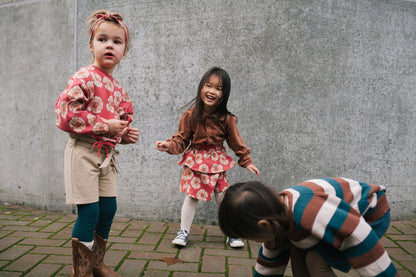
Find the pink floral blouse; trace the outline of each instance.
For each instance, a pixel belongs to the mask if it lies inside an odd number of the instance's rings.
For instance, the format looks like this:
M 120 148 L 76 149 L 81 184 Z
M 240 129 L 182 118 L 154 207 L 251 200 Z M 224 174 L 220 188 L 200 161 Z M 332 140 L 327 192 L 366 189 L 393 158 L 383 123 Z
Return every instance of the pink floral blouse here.
M 121 142 L 121 136 L 111 137 L 106 136 L 109 130 L 108 123 L 108 119 L 119 119 L 131 122 L 133 118 L 133 111 L 132 100 L 128 94 L 117 81 L 111 75 L 95 66 L 89 65 L 78 70 L 70 79 L 65 89 L 61 94 L 58 99 L 55 106 L 56 122 L 57 127 L 64 131 L 83 135 L 93 137 L 97 140 L 107 141 L 117 143 Z

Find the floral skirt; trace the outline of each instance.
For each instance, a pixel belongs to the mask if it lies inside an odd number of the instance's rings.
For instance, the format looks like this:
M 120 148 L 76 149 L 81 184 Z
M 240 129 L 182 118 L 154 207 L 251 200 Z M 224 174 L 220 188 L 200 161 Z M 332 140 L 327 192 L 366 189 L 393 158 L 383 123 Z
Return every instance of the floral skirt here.
M 225 147 L 221 145 L 222 146 L 204 146 L 196 148 L 191 148 L 184 153 L 182 159 L 178 164 L 184 167 L 182 174 L 180 185 L 180 191 L 185 192 L 192 197 L 201 200 L 210 201 L 212 192 L 223 192 L 228 188 L 229 184 L 226 172 L 237 164 L 232 159 L 226 152 Z

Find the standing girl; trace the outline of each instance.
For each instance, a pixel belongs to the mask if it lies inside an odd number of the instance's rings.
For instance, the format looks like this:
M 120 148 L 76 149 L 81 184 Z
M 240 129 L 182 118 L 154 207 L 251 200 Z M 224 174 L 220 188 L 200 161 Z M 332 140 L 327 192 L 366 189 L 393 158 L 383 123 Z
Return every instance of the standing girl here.
M 205 73 L 200 82 L 198 88 L 197 95 L 193 101 L 193 107 L 186 111 L 180 119 L 178 133 L 166 141 L 157 141 L 155 146 L 158 150 L 174 154 L 184 153 L 178 165 L 184 165 L 180 185 L 180 191 L 187 193 L 182 207 L 181 218 L 181 229 L 177 236 L 171 243 L 184 247 L 187 243 L 198 200 L 210 201 L 212 192 L 218 205 L 221 201 L 223 193 L 229 186 L 226 171 L 237 165 L 227 153 L 223 145 L 224 139 L 239 158 L 238 163 L 241 167 L 247 168 L 250 172 L 259 176 L 259 171 L 250 157 L 250 150 L 245 144 L 237 128 L 235 116 L 228 111 L 227 107 L 231 86 L 230 77 L 226 71 L 217 67 L 213 67 Z M 240 239 L 228 237 L 227 242 L 232 247 L 243 247 L 244 243 Z
M 380 239 L 387 230 L 390 223 L 390 209 L 383 186 L 372 185 L 345 178 L 323 178 L 306 181 L 283 191 L 278 194 L 272 189 L 258 182 L 250 182 L 235 184 L 228 189 L 219 208 L 219 226 L 225 234 L 231 236 L 238 236 L 252 240 L 263 242 L 259 252 L 254 276 L 283 276 L 290 257 L 293 276 L 298 277 L 335 277 L 332 267 L 347 273 L 352 266 L 360 276 L 369 276 L 390 277 L 399 276 L 387 252 L 381 244 Z
M 128 144 L 137 142 L 139 135 L 138 129 L 129 126 L 133 118 L 133 109 L 131 99 L 118 82 L 112 77 L 112 72 L 126 54 L 129 48 L 129 37 L 128 30 L 119 14 L 102 10 L 94 13 L 90 16 L 90 33 L 89 48 L 93 55 L 93 64 L 80 69 L 70 79 L 65 89 L 58 98 L 55 108 L 56 116 L 56 125 L 64 131 L 68 132 L 70 138 L 65 151 L 64 169 L 65 177 L 66 204 L 77 204 L 78 216 L 72 232 L 73 264 L 71 276 L 122 276 L 103 265 L 103 261 L 106 248 L 106 243 L 117 207 L 116 200 L 117 189 L 115 156 L 119 152 L 114 148 L 117 143 Z

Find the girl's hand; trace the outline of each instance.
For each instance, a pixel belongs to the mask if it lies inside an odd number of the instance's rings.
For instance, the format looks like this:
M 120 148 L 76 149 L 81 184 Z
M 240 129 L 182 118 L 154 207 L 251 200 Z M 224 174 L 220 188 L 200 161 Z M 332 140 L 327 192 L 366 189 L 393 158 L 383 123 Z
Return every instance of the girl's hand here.
M 249 164 L 246 168 L 252 173 L 257 175 L 258 178 L 260 174 L 260 173 L 257 167 L 253 164 Z
M 167 152 L 169 149 L 169 143 L 166 141 L 157 141 L 156 144 L 156 148 L 160 151 L 162 151 Z
M 108 136 L 111 137 L 119 135 L 123 135 L 124 131 L 125 133 L 129 122 L 127 121 L 115 119 L 111 119 L 109 120 L 108 121 L 108 128 L 109 126 Z
M 127 127 L 129 128 L 125 128 L 125 130 L 122 135 L 122 144 L 128 144 L 135 143 L 138 141 L 139 135 L 139 131 L 137 128 L 133 128 Z

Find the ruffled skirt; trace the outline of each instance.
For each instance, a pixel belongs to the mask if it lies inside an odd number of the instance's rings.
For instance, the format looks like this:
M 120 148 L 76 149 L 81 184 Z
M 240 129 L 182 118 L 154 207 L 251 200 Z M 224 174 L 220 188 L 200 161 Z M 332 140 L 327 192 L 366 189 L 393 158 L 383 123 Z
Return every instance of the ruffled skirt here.
M 229 184 L 226 172 L 237 164 L 232 159 L 226 152 L 225 147 L 221 145 L 222 146 L 203 146 L 196 148 L 190 148 L 183 154 L 182 158 L 178 164 L 183 166 L 183 170 L 180 185 L 180 192 L 187 192 L 187 195 L 200 200 L 210 201 L 212 192 L 220 192 L 224 191 L 228 188 Z

